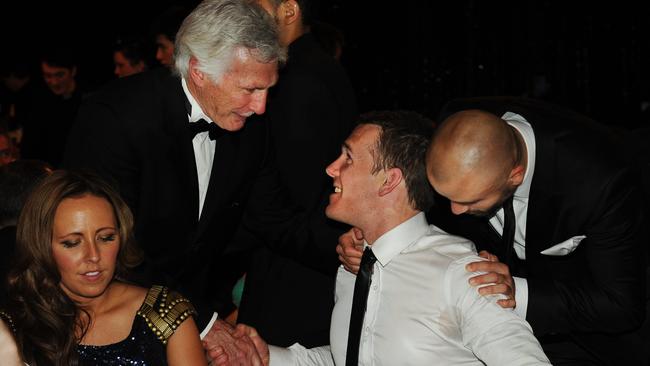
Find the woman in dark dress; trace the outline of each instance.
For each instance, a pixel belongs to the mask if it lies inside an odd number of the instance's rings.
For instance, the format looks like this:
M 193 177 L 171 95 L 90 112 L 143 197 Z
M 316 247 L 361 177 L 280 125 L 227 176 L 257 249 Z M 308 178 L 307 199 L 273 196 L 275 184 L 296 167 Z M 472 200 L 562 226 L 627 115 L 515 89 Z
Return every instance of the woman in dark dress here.
M 109 186 L 96 177 L 57 170 L 41 182 L 26 201 L 17 225 L 17 259 L 9 276 L 9 302 L 4 312 L 0 313 L 14 333 L 18 351 L 23 361 L 31 365 L 207 365 L 196 326 L 191 316 L 194 312 L 192 305 L 180 295 L 161 286 L 154 286 L 148 290 L 120 280 L 127 269 L 138 263 L 139 255 L 132 238 L 133 218 L 126 204 Z

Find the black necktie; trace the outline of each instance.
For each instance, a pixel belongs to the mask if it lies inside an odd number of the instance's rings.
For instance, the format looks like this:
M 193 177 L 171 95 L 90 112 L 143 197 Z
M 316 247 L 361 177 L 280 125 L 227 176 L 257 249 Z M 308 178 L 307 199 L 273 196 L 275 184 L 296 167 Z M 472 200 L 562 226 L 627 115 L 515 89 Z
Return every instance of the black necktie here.
M 356 278 L 350 320 L 347 349 L 346 358 L 346 366 L 358 366 L 358 359 L 361 333 L 366 309 L 368 293 L 370 288 L 373 266 L 377 259 L 372 252 L 371 247 L 366 247 L 363 254 L 359 270 Z
M 210 123 L 204 120 L 205 119 L 201 119 L 193 123 L 189 123 L 189 127 L 192 140 L 198 133 L 205 132 L 209 132 L 209 137 L 211 140 L 215 140 L 222 135 L 225 131 L 219 127 L 216 123 Z
M 516 257 L 514 249 L 514 241 L 516 221 L 513 206 L 513 196 L 511 196 L 503 203 L 504 215 L 504 221 L 502 237 L 502 241 L 504 257 L 501 261 L 509 266 L 512 273 L 512 270 Z

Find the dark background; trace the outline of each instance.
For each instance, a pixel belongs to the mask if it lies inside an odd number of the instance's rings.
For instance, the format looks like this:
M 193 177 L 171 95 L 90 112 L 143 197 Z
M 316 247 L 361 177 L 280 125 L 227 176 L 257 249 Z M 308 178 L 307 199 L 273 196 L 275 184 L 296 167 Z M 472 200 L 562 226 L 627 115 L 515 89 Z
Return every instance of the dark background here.
M 326 1 L 321 18 L 343 30 L 346 40 L 342 61 L 354 84 L 361 110 L 399 108 L 416 110 L 434 119 L 443 102 L 455 97 L 486 95 L 524 95 L 549 100 L 585 113 L 604 123 L 625 128 L 650 127 L 650 92 L 648 84 L 650 59 L 649 15 L 646 4 L 615 2 L 588 3 L 584 2 L 459 0 L 446 2 L 405 0 L 388 2 L 344 0 Z M 146 32 L 152 19 L 174 1 L 118 1 L 110 2 L 58 3 L 36 4 L 24 1 L 0 4 L 2 22 L 0 31 L 4 40 L 3 53 L 34 57 L 46 45 L 74 45 L 80 59 L 80 77 L 90 90 L 113 78 L 111 45 L 117 35 L 137 31 Z M 190 0 L 188 6 L 198 3 Z

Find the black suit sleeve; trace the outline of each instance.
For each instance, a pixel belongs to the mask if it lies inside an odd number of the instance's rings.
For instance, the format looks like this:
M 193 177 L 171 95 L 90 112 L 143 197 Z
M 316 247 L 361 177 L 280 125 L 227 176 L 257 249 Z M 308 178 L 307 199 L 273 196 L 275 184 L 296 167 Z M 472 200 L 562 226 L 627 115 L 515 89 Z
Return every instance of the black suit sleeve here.
M 255 234 L 272 252 L 294 260 L 308 267 L 329 275 L 334 275 L 339 264 L 335 248 L 338 241 L 338 236 L 343 232 L 343 228 L 327 219 L 324 214 L 325 198 L 319 199 L 316 204 L 303 208 L 292 202 L 286 187 L 282 182 L 275 161 L 275 155 L 270 147 L 267 157 L 256 178 L 242 222 L 242 230 Z M 235 238 L 234 242 L 238 242 L 239 238 Z M 230 247 L 238 245 L 231 243 Z M 323 191 L 318 194 L 324 196 Z
M 527 317 L 537 335 L 571 332 L 595 332 L 614 333 L 632 330 L 641 324 L 645 316 L 645 282 L 642 228 L 642 211 L 639 202 L 640 193 L 630 172 L 623 170 L 604 185 L 604 189 L 589 208 L 591 214 L 589 220 L 583 225 L 585 238 L 578 248 L 584 251 L 585 265 L 578 268 L 567 268 L 562 272 L 562 267 L 576 267 L 561 257 L 554 257 L 548 277 L 536 276 L 528 279 L 529 295 Z
M 356 114 L 354 108 L 348 105 L 355 103 L 336 100 L 338 96 L 319 79 L 307 73 L 296 73 L 287 75 L 276 92 L 277 94 L 270 105 L 267 114 L 277 154 L 277 163 L 284 183 L 289 189 L 292 199 L 302 206 L 313 205 L 321 196 L 323 188 L 328 187 L 332 192 L 332 180 L 325 172 L 325 168 L 339 155 L 341 145 L 350 132 Z
M 81 107 L 74 126 L 68 139 L 64 160 L 64 167 L 68 169 L 91 171 L 97 174 L 113 185 L 134 212 L 138 206 L 139 178 L 138 174 L 139 168 L 130 139 L 123 127 L 123 122 L 117 117 L 112 109 L 106 105 L 99 102 L 90 101 Z

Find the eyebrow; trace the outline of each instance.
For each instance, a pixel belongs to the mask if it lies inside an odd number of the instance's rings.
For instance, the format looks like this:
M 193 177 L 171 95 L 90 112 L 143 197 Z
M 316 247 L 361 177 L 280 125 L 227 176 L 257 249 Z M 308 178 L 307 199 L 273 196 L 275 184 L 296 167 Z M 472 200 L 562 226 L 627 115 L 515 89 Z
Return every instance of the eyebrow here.
M 345 141 L 342 145 L 342 147 L 343 149 L 348 151 L 348 152 L 352 153 L 353 151 L 349 144 L 346 142 Z
M 96 230 L 95 232 L 97 233 L 104 230 L 114 230 L 119 232 L 118 228 L 116 227 L 109 226 L 105 227 L 102 227 Z M 64 234 L 58 238 L 62 238 L 69 235 L 79 235 L 83 236 L 84 234 L 83 232 L 79 232 L 75 231 L 76 232 L 71 232 Z

